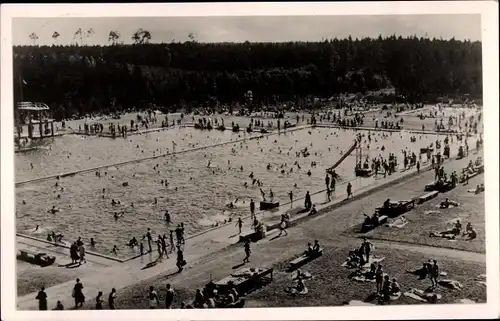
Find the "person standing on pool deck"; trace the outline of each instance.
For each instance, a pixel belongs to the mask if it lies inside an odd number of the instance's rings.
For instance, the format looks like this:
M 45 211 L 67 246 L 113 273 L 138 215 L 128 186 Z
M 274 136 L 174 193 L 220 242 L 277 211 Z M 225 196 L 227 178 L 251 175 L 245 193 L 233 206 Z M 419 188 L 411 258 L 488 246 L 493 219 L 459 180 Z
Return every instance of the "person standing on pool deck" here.
M 239 233 L 237 234 L 241 234 L 242 230 L 243 221 L 242 221 L 241 217 L 239 217 L 237 222 L 236 225 L 238 228 L 239 229 Z
M 288 235 L 287 230 L 286 232 L 287 223 L 285 215 L 282 215 L 281 218 L 281 220 L 279 228 L 280 228 L 280 232 L 278 236 L 281 236 L 284 231 L 285 235 Z
M 150 228 L 147 228 L 147 232 L 146 234 L 149 250 L 148 252 L 151 253 L 152 251 L 152 244 L 151 246 L 152 240 L 151 232 Z
M 325 183 L 327 191 L 329 190 L 330 186 L 330 178 L 329 174 L 326 174 L 325 179 Z
M 306 192 L 305 201 L 305 205 L 304 203 L 306 210 L 309 210 L 310 209 L 312 205 L 311 198 L 309 191 Z
M 185 231 L 184 224 L 182 221 L 180 224 L 181 241 L 184 246 L 185 243 L 184 233 Z
M 175 252 L 174 236 L 174 232 L 173 230 L 169 230 L 169 238 L 170 242 L 171 252 Z
M 179 270 L 178 271 L 179 273 L 182 272 L 184 264 L 185 265 L 186 265 L 186 261 L 185 261 L 183 256 L 183 252 L 181 249 L 180 245 L 178 246 L 177 247 L 177 261 L 176 266 L 177 266 Z
M 253 219 L 255 216 L 255 203 L 253 199 L 251 199 L 250 204 L 251 218 Z
M 249 260 L 251 252 L 250 247 L 250 242 L 247 238 L 245 241 L 244 247 L 245 255 L 246 255 L 243 261 L 243 263 L 247 263 L 250 262 Z
M 47 295 L 44 290 L 46 289 L 43 287 L 41 287 L 41 289 L 38 293 L 36 297 L 36 298 L 39 302 L 39 310 L 48 310 L 47 307 Z
M 162 257 L 163 259 L 163 254 L 161 246 L 161 235 L 159 235 L 157 241 L 156 240 L 157 248 L 158 255 L 158 259 L 161 263 Z
M 112 290 L 108 297 L 108 303 L 109 309 L 117 309 L 115 302 L 116 298 L 116 289 L 114 288 L 112 288 Z
M 165 233 L 161 239 L 162 252 L 164 253 L 167 259 L 169 259 L 168 253 L 167 249 L 166 238 L 167 237 Z
M 352 195 L 352 186 L 350 182 L 347 185 L 347 199 L 349 199 Z
M 180 223 L 175 230 L 177 245 L 178 246 L 180 246 L 181 242 L 181 232 Z
M 81 244 L 78 249 L 79 249 L 80 260 L 79 263 L 81 266 L 82 262 L 88 263 L 86 262 L 85 253 L 85 248 L 82 242 L 82 246 Z

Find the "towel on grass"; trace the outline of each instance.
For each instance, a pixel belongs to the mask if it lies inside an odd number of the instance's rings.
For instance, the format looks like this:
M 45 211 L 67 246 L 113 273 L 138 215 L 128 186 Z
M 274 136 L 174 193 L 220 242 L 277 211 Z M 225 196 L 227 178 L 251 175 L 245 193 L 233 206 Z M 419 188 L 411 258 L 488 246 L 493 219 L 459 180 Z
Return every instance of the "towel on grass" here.
M 437 294 L 433 292 L 429 292 L 414 288 L 413 288 L 409 291 L 404 293 L 405 296 L 409 297 L 422 302 L 432 302 L 434 297 L 436 301 L 438 301 L 442 298 L 442 294 Z
M 295 295 L 297 294 L 302 295 L 304 295 L 308 293 L 308 288 L 306 287 L 302 290 L 304 291 L 297 291 L 296 287 L 287 287 L 289 288 L 285 288 L 285 292 Z
M 363 274 L 359 275 L 356 275 L 350 278 L 354 281 L 359 282 L 365 283 L 363 282 L 370 282 L 375 283 L 376 281 L 375 277 L 371 278 L 368 278 Z M 384 277 L 388 274 L 384 273 L 383 272 L 383 277 Z
M 389 227 L 400 228 L 402 228 L 409 223 L 407 222 L 409 221 L 404 221 L 404 222 L 400 220 L 397 220 L 395 221 L 386 225 Z
M 449 289 L 453 289 L 458 290 L 462 289 L 463 285 L 459 282 L 455 280 L 445 279 L 444 280 L 440 280 L 439 279 L 438 284 Z
M 306 280 L 311 279 L 314 277 L 308 272 L 301 271 L 301 273 L 300 273 L 303 280 Z M 291 279 L 293 280 L 297 280 L 298 278 L 298 273 L 292 273 L 290 276 Z
M 390 301 L 394 301 L 399 299 L 400 298 L 402 294 L 401 292 L 396 292 L 398 293 L 391 294 L 390 297 Z
M 487 286 L 486 278 L 486 274 L 482 274 L 478 276 L 475 279 L 475 281 L 485 286 Z
M 352 300 L 348 302 L 348 305 L 355 306 L 373 306 L 376 304 L 373 304 L 357 300 Z

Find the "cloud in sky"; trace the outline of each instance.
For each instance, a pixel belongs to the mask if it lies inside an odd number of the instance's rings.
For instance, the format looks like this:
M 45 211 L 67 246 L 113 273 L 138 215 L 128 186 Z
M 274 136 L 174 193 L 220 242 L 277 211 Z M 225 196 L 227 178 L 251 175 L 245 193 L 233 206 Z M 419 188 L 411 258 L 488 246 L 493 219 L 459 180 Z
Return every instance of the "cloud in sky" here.
M 375 16 L 292 16 L 192 17 L 172 17 L 76 18 L 17 18 L 12 20 L 13 44 L 20 45 L 33 43 L 28 36 L 34 31 L 38 36 L 38 44 L 53 44 L 52 35 L 56 30 L 60 35 L 56 43 L 64 45 L 75 42 L 74 33 L 80 28 L 87 30 L 91 28 L 95 31 L 95 35 L 85 40 L 86 44 L 107 44 L 110 29 L 120 32 L 123 43 L 132 43 L 131 36 L 139 27 L 152 32 L 152 42 L 186 41 L 189 33 L 193 33 L 198 42 L 245 42 L 316 41 L 337 37 L 344 38 L 350 35 L 355 38 L 386 36 L 393 34 L 405 36 L 414 35 L 421 37 L 433 37 L 447 39 L 454 37 L 458 40 L 468 39 L 472 41 L 481 40 L 481 15 L 397 15 Z

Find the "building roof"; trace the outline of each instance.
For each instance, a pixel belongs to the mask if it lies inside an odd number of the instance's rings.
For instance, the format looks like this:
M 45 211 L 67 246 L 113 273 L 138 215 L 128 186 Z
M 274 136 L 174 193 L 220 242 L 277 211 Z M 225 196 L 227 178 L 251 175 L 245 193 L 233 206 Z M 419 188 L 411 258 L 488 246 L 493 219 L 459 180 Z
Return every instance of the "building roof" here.
M 21 110 L 27 110 L 38 111 L 47 110 L 51 109 L 44 103 L 36 102 L 19 102 L 17 105 L 18 109 Z

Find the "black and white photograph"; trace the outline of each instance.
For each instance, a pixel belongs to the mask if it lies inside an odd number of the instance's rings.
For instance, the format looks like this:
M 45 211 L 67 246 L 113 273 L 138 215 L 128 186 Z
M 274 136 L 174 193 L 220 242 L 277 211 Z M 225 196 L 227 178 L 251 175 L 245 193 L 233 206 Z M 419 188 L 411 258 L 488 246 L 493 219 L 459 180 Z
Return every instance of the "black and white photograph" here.
M 390 3 L 371 12 L 368 2 L 335 10 L 335 4 L 317 4 L 301 12 L 297 4 L 256 4 L 255 12 L 244 14 L 251 4 L 114 5 L 106 9 L 98 5 L 37 7 L 2 6 L 2 305 L 11 313 L 27 313 L 12 320 L 74 318 L 57 310 L 73 311 L 75 320 L 110 317 L 119 312 L 92 312 L 88 310 L 127 310 L 120 318 L 153 316 L 164 319 L 195 319 L 195 313 L 213 318 L 267 319 L 269 308 L 337 308 L 321 317 L 291 309 L 275 311 L 273 318 L 346 318 L 361 310 L 367 318 L 398 318 L 443 308 L 436 317 L 468 310 L 493 317 L 498 314 L 498 30 L 491 29 L 493 16 L 498 27 L 498 2 L 462 3 L 454 13 L 447 5 L 427 6 L 418 2 L 422 12 L 414 13 L 401 1 L 397 10 Z M 201 13 L 189 14 L 195 5 Z

